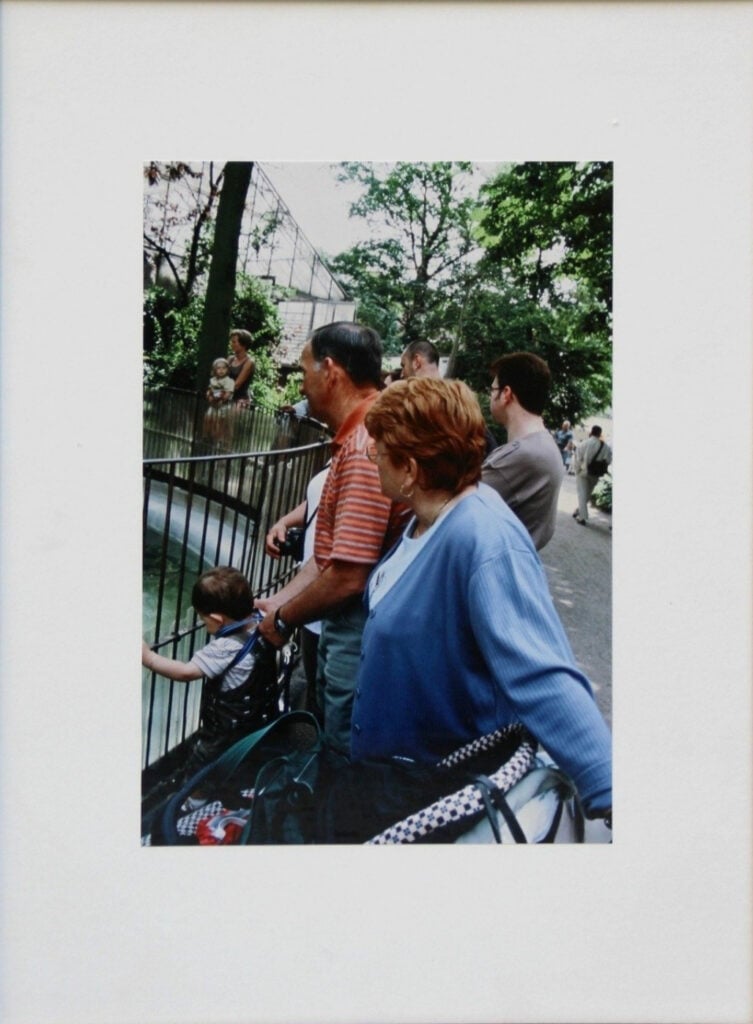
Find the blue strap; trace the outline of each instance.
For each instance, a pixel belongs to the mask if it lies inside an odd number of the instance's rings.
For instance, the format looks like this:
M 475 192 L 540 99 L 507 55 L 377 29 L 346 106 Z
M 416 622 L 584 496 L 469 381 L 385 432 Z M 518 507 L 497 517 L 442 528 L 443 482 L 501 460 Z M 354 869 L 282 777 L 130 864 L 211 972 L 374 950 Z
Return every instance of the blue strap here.
M 240 662 L 243 658 L 247 656 L 260 638 L 258 627 L 248 638 L 231 661 L 217 678 L 221 678 L 225 676 L 227 672 Z M 219 628 L 215 633 L 215 637 L 223 637 L 232 634 L 241 630 L 246 626 L 254 622 L 258 625 L 263 617 L 261 613 L 257 611 L 248 618 L 237 622 L 229 623 Z
M 263 617 L 262 613 L 257 610 L 252 613 L 248 618 L 228 623 L 218 629 L 214 635 L 217 637 L 221 637 L 232 634 L 239 631 L 245 627 L 253 623 L 259 624 Z

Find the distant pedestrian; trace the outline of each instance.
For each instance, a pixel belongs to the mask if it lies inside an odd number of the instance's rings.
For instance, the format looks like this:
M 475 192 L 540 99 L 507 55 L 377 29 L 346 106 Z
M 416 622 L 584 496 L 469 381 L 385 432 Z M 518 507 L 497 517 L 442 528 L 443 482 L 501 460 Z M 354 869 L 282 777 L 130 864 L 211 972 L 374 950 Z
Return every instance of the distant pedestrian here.
M 497 491 L 528 530 L 538 551 L 542 550 L 554 534 L 558 497 L 564 473 L 563 462 L 554 439 L 544 425 L 542 414 L 548 396 L 551 379 L 549 368 L 545 361 L 533 353 L 518 352 L 502 356 L 491 366 L 494 376 L 491 388 L 490 410 L 494 420 L 506 428 L 508 441 L 488 454 L 482 466 L 482 480 Z
M 602 430 L 600 426 L 594 425 L 591 429 L 589 437 L 576 448 L 574 456 L 574 466 L 578 499 L 578 508 L 573 512 L 573 516 L 580 525 L 588 525 L 588 502 L 595 487 L 612 462 L 612 450 L 601 438 Z
M 408 345 L 404 350 L 401 356 L 401 379 L 407 379 L 414 376 L 419 377 L 441 378 L 438 349 L 429 341 L 415 341 Z
M 248 351 L 253 342 L 253 336 L 249 331 L 241 329 L 231 331 L 229 340 L 232 353 L 229 363 L 229 372 L 234 382 L 233 403 L 239 408 L 248 407 L 251 403 L 249 389 L 255 367 L 254 361 Z
M 573 433 L 571 427 L 570 421 L 564 420 L 560 428 L 554 432 L 554 439 L 561 453 L 563 464 L 567 470 L 570 462 L 573 449 Z
M 574 475 L 574 457 L 575 447 L 574 441 L 571 440 L 567 445 L 565 465 L 567 475 Z

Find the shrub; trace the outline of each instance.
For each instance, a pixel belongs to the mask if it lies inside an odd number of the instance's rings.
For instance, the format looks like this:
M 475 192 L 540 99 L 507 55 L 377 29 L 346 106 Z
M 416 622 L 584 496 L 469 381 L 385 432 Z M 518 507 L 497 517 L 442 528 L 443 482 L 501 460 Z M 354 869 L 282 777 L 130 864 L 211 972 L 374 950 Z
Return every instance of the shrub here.
M 274 291 L 267 282 L 254 277 L 239 273 L 236 278 L 235 295 L 231 313 L 231 327 L 242 328 L 250 331 L 254 339 L 253 350 L 254 358 L 259 350 L 267 350 L 280 341 L 283 331 L 283 324 L 276 304 Z
M 149 387 L 171 386 L 191 390 L 195 389 L 197 350 L 203 312 L 204 300 L 202 296 L 192 296 L 186 305 L 179 305 L 174 295 L 158 286 L 146 290 L 144 306 L 144 383 Z
M 594 506 L 606 512 L 612 512 L 612 478 L 611 473 L 607 473 L 600 481 L 592 493 L 591 502 Z
M 255 350 L 252 355 L 255 364 L 254 371 L 250 387 L 250 391 L 255 404 L 267 410 L 274 411 L 283 403 L 283 394 L 282 389 L 278 384 L 278 372 L 268 352 L 264 350 Z

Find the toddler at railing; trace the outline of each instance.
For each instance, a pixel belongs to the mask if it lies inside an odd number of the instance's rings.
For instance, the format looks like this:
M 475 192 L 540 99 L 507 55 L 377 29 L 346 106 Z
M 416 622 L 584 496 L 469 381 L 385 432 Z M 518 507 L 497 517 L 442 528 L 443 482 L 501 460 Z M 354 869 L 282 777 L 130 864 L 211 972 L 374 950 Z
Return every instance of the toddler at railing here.
M 241 572 L 230 567 L 216 567 L 205 572 L 194 585 L 191 600 L 193 607 L 210 634 L 210 642 L 185 662 L 160 655 L 142 640 L 142 666 L 172 681 L 185 682 L 206 678 L 201 704 L 201 725 L 190 741 L 189 755 L 184 767 L 158 786 L 162 796 L 175 790 L 187 779 L 248 731 L 261 727 L 277 715 L 277 663 L 274 649 L 262 640 L 256 629 L 261 616 L 253 610 L 253 596 L 248 580 Z M 184 809 L 193 810 L 204 802 L 200 791 L 188 798 Z M 157 793 L 151 792 L 143 798 L 151 801 Z

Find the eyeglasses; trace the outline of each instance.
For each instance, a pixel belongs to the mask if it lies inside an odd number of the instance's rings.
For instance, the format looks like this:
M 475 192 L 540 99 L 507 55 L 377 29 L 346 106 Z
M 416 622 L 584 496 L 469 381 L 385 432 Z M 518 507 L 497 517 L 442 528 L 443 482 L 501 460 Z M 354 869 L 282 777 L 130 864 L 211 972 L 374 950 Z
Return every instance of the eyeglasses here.
M 370 442 L 366 448 L 366 456 L 372 463 L 376 463 L 382 453 L 378 453 L 375 442 Z
M 490 390 L 492 394 L 496 391 L 499 395 L 503 391 L 506 385 L 501 385 L 492 383 L 490 386 Z

